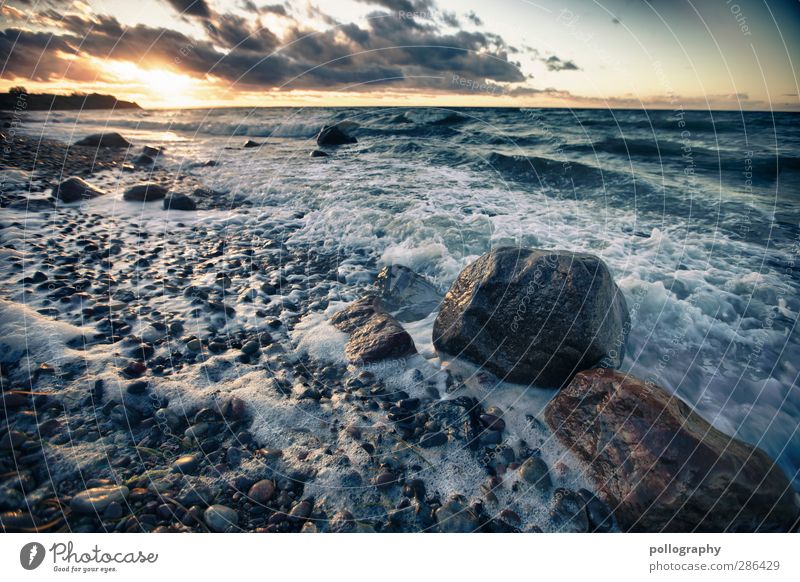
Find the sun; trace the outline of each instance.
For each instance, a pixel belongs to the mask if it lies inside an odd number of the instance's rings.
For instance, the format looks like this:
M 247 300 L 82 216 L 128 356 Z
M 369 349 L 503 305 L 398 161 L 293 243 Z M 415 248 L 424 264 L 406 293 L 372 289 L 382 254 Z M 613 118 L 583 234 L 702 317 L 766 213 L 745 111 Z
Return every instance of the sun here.
M 199 97 L 208 87 L 207 83 L 189 76 L 158 68 L 146 68 L 129 61 L 101 61 L 98 66 L 108 78 L 118 88 L 116 92 L 118 97 L 122 94 L 144 96 L 142 100 L 155 107 L 182 107 L 196 105 L 202 101 Z

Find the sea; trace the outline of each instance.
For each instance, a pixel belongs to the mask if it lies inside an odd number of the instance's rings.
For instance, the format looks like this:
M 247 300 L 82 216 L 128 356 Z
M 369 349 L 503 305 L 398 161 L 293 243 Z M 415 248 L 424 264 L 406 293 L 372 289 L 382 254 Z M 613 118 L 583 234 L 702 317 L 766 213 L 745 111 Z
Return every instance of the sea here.
M 463 267 L 493 247 L 508 245 L 595 253 L 606 262 L 627 300 L 632 323 L 622 369 L 654 381 L 686 402 L 718 429 L 763 449 L 778 462 L 796 486 L 800 485 L 800 331 L 800 114 L 728 111 L 380 107 L 376 108 L 236 108 L 165 110 L 31 112 L 21 126 L 27 134 L 71 142 L 94 132 L 117 131 L 135 144 L 164 147 L 158 163 L 177 173 L 186 173 L 233 200 L 245 198 L 262 211 L 261 221 L 290 211 L 299 223 L 285 243 L 318 247 L 341 258 L 340 271 L 347 281 L 368 285 L 382 265 L 405 264 L 445 292 Z M 330 150 L 330 157 L 310 158 L 320 127 L 336 123 L 359 142 Z M 437 356 L 430 341 L 431 318 L 411 331 L 422 357 L 435 364 Z M 223 222 L 237 211 L 232 208 L 203 211 L 198 220 Z M 124 212 L 120 200 L 108 212 Z M 260 144 L 244 150 L 246 139 Z M 248 237 L 247 228 L 230 236 Z

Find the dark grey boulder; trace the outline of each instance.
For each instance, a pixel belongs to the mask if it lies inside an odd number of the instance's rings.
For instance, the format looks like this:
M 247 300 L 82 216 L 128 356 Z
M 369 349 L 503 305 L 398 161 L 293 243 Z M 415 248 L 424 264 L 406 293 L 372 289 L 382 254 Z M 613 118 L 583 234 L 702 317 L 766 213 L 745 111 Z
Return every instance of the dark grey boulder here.
M 335 314 L 331 319 L 331 323 L 338 329 L 351 335 L 346 348 L 346 355 L 350 361 L 357 363 L 369 363 L 391 358 L 407 357 L 416 353 L 414 342 L 410 336 L 394 318 L 383 308 L 379 299 L 375 297 L 367 297 L 357 301 L 347 308 Z
M 319 150 L 313 150 L 310 155 L 312 157 L 329 157 L 329 154 L 323 151 Z
M 63 202 L 68 203 L 77 202 L 84 199 L 91 199 L 105 194 L 106 192 L 90 184 L 81 178 L 73 176 L 66 179 L 56 186 L 53 193 L 54 197 Z
M 337 126 L 326 126 L 321 129 L 316 138 L 317 144 L 323 146 L 335 146 L 358 143 L 355 137 L 349 135 Z
M 501 247 L 488 252 L 461 272 L 445 297 L 434 325 L 433 340 L 436 351 L 468 360 L 511 382 L 535 384 L 542 387 L 562 387 L 579 371 L 601 365 L 618 368 L 624 356 L 629 320 L 626 302 L 603 261 L 591 254 L 508 247 Z
M 191 211 L 196 210 L 196 205 L 193 199 L 183 194 L 171 193 L 164 198 L 164 210 L 172 210 Z
M 396 319 L 402 322 L 418 321 L 425 318 L 438 307 L 442 298 L 436 287 L 407 267 L 400 265 L 394 265 L 383 268 L 377 277 L 376 286 L 379 291 L 382 304 L 385 309 L 393 314 Z
M 124 193 L 123 199 L 128 201 L 149 202 L 164 199 L 168 192 L 168 189 L 158 184 L 152 183 L 144 183 L 133 186 Z
M 74 145 L 78 146 L 99 147 L 122 148 L 130 147 L 132 144 L 117 132 L 111 132 L 107 133 L 93 134 L 77 141 Z
M 138 156 L 134 159 L 134 164 L 138 166 L 142 166 L 149 167 L 155 165 L 155 159 L 148 155 L 143 153 Z
M 247 140 L 243 146 L 243 148 L 255 148 L 260 147 L 264 144 L 251 140 Z

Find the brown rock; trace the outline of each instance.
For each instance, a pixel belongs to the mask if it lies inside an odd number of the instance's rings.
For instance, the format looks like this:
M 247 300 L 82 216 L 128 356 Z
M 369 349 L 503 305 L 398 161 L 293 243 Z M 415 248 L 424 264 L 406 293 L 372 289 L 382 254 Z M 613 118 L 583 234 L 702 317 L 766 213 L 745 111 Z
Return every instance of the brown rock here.
M 248 497 L 258 504 L 263 504 L 271 499 L 275 491 L 275 487 L 272 481 L 268 480 L 261 480 L 252 485 L 248 493 Z
M 417 353 L 411 337 L 393 317 L 385 311 L 379 299 L 374 297 L 366 297 L 334 315 L 330 321 L 336 328 L 351 335 L 346 348 L 346 354 L 349 360 L 358 363 L 368 363 L 390 358 L 404 357 Z
M 596 369 L 579 373 L 548 405 L 545 411 L 546 420 L 558 438 L 588 465 L 587 474 L 594 481 L 600 497 L 611 507 L 623 531 L 676 532 L 702 531 L 711 532 L 793 531 L 800 518 L 798 496 L 779 467 L 762 451 L 716 430 L 684 403 L 657 386 L 612 370 Z

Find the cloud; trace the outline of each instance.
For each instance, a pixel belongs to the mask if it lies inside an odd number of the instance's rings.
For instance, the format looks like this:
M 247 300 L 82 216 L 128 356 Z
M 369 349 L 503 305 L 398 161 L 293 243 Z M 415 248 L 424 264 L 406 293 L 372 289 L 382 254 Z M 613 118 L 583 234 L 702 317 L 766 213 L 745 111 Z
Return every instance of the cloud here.
M 482 26 L 483 22 L 474 11 L 471 11 L 465 15 L 466 19 L 476 26 Z
M 562 60 L 554 55 L 542 60 L 549 71 L 572 71 L 579 70 L 579 68 L 572 60 Z
M 439 21 L 426 18 L 407 18 L 381 11 L 372 13 L 364 23 L 327 24 L 324 30 L 316 30 L 287 14 L 288 26 L 279 33 L 260 26 L 259 19 L 232 13 L 221 14 L 209 9 L 209 3 L 174 2 L 170 5 L 192 9 L 194 15 L 204 14 L 202 32 L 191 36 L 178 30 L 143 25 L 125 26 L 110 15 L 43 12 L 36 16 L 49 21 L 47 28 L 56 32 L 11 29 L 3 32 L 2 54 L 10 55 L 2 78 L 18 80 L 55 81 L 65 79 L 80 80 L 93 72 L 86 67 L 97 60 L 129 61 L 142 68 L 162 69 L 233 85 L 243 90 L 369 90 L 386 83 L 403 90 L 419 89 L 453 91 L 449 78 L 453 75 L 473 80 L 475 84 L 518 84 L 526 81 L 526 77 L 509 55 L 519 51 L 498 35 L 487 32 L 443 28 Z M 419 9 L 435 6 L 430 0 L 381 0 L 373 3 L 380 6 Z M 310 2 L 305 6 L 324 22 L 336 22 Z M 256 9 L 283 15 L 276 4 Z M 94 71 L 95 75 L 102 74 L 102 68 Z
M 205 0 L 164 0 L 183 16 L 192 16 L 202 18 L 207 18 L 211 16 L 211 10 Z
M 427 13 L 433 8 L 434 4 L 433 0 L 355 0 L 358 2 L 378 6 L 397 12 L 411 13 L 418 12 Z

